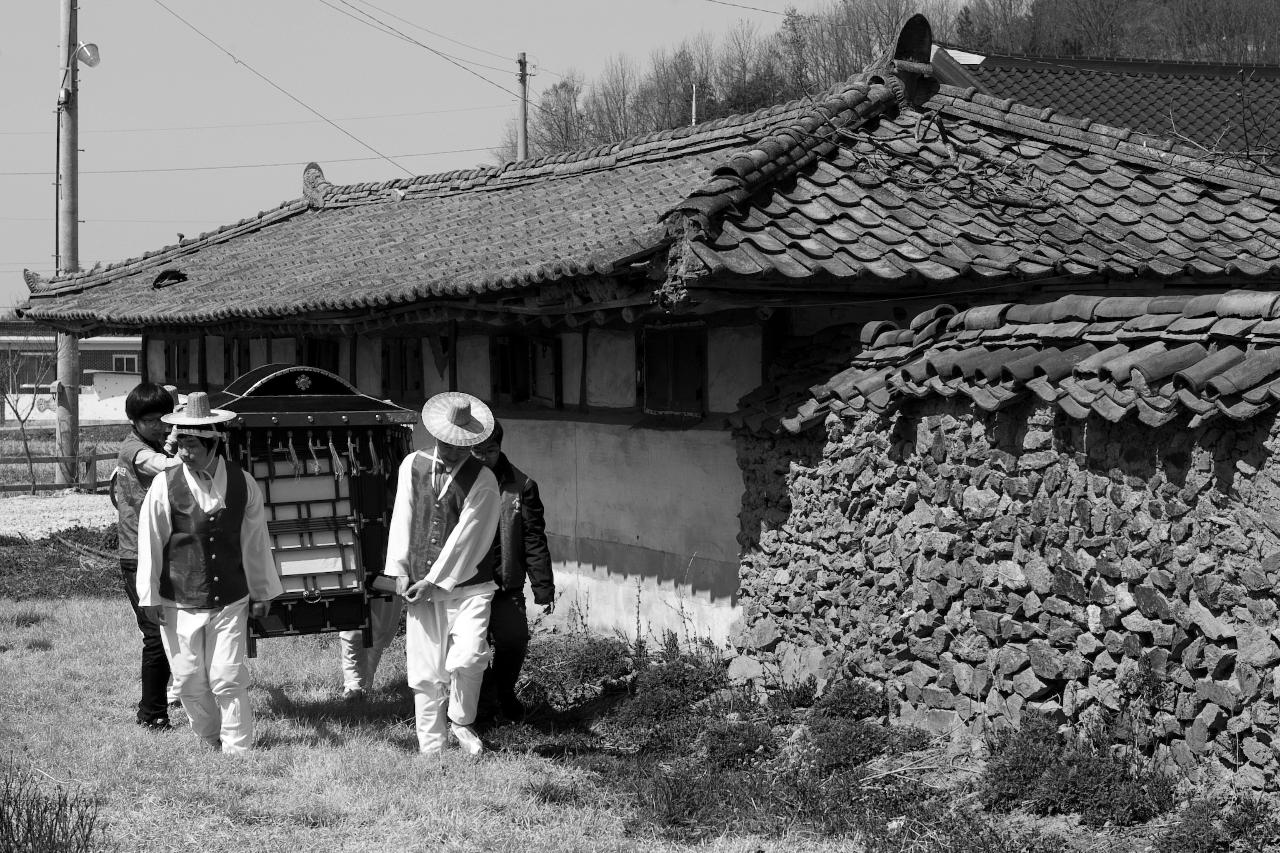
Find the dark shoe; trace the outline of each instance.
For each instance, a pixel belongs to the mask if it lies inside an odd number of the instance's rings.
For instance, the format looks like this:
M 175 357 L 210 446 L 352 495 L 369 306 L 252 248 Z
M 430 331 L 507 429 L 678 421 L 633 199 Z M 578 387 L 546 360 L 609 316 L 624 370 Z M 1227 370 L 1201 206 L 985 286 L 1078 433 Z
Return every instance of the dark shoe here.
M 173 699 L 167 702 L 167 708 L 181 708 L 182 704 L 180 699 Z
M 169 718 L 164 715 L 157 715 L 152 717 L 137 720 L 138 725 L 148 729 L 157 731 L 168 730 L 172 728 Z
M 363 703 L 366 698 L 366 694 L 363 688 L 344 687 L 341 697 L 343 702 L 352 703 Z

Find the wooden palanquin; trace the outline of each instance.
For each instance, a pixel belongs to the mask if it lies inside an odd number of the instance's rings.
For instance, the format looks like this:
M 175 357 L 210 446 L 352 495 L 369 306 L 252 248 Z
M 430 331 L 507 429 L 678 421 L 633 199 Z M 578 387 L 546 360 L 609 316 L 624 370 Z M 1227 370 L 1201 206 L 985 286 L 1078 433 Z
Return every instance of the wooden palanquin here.
M 361 629 L 366 646 L 370 641 L 368 579 L 382 569 L 399 462 L 412 450 L 412 427 L 419 413 L 366 395 L 333 373 L 309 366 L 269 364 L 243 374 L 210 400 L 214 406 L 238 415 L 228 426 L 227 455 L 254 477 L 263 492 L 274 557 L 285 593 L 273 602 L 268 618 L 250 620 L 250 655 L 255 654 L 257 638 Z

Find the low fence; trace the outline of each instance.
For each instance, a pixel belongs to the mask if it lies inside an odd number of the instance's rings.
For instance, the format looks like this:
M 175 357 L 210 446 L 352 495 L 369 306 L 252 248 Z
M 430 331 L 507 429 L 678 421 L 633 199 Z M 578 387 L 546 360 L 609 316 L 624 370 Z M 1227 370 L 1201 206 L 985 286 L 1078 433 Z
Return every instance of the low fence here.
M 76 456 L 32 456 L 29 460 L 25 455 L 0 457 L 0 466 L 24 466 L 24 471 L 29 463 L 35 466 L 50 465 L 61 465 L 71 461 L 76 464 L 77 483 L 8 483 L 0 484 L 0 494 L 13 493 L 23 493 L 64 490 L 68 488 L 77 488 L 88 491 L 105 493 L 111 486 L 111 468 L 107 469 L 106 479 L 98 479 L 99 462 L 112 462 L 118 457 L 116 452 L 95 452 Z

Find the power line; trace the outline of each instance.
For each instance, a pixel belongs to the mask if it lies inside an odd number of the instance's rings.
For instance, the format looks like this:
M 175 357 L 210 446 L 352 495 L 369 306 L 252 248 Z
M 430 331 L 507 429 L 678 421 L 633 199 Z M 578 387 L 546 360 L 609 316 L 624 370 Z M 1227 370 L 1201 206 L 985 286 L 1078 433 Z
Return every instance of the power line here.
M 196 130 L 210 130 L 228 128 L 272 127 L 298 125 L 319 124 L 324 122 L 317 120 L 297 120 L 291 121 L 235 123 L 144 128 L 81 129 L 79 133 L 135 133 L 168 132 Z M 454 108 L 391 114 L 354 116 L 336 119 L 340 121 L 359 121 L 411 117 L 449 113 L 503 109 L 509 108 L 509 104 L 492 105 Z M 55 131 L 44 130 L 40 131 L 0 131 L 0 136 L 17 135 L 53 135 Z
M 389 163 L 412 177 L 413 173 L 337 124 L 309 105 L 280 86 L 257 70 L 250 66 L 163 3 L 162 0 L 152 0 L 159 6 L 204 39 L 224 53 L 238 65 L 242 65 L 256 76 L 346 136 Z
M 727 0 L 704 0 L 708 2 L 718 5 L 772 14 L 785 17 L 788 13 L 784 12 L 731 2 Z
M 469 44 L 437 32 L 408 20 L 365 0 L 358 0 L 363 4 L 414 28 L 470 49 L 501 59 L 510 61 L 511 57 Z
M 137 219 L 102 217 L 88 217 L 78 220 L 82 223 L 138 223 L 173 224 L 218 223 L 222 220 L 176 219 Z M 0 216 L 0 221 L 37 222 L 48 222 L 51 217 L 6 217 Z
M 145 168 L 136 169 L 81 170 L 79 174 L 129 174 L 179 172 L 210 171 L 252 168 L 266 168 L 302 165 L 299 160 L 281 162 L 178 167 Z M 492 146 L 456 149 L 397 155 L 392 156 L 402 159 L 459 153 L 466 153 L 492 150 Z M 322 160 L 326 163 L 361 162 L 391 159 L 385 155 L 380 154 L 376 157 L 342 158 L 333 158 Z M 0 172 L 0 176 L 52 176 L 52 171 L 42 170 L 40 171 Z
M 326 0 L 319 0 L 321 4 L 361 24 L 372 28 L 379 32 L 410 43 L 417 44 L 413 40 L 386 24 L 367 12 L 357 8 L 344 0 L 338 0 L 357 14 L 339 8 Z M 441 51 L 437 51 L 439 55 L 463 63 L 494 71 L 503 72 L 508 70 L 461 57 Z
M 488 78 L 454 59 L 448 55 L 434 48 L 419 41 L 368 13 L 361 12 L 387 30 L 412 43 L 444 59 L 451 64 L 502 91 L 517 98 L 521 97 L 519 93 L 500 84 Z M 325 5 L 329 5 L 327 0 L 321 0 Z M 342 0 L 345 4 L 346 0 Z

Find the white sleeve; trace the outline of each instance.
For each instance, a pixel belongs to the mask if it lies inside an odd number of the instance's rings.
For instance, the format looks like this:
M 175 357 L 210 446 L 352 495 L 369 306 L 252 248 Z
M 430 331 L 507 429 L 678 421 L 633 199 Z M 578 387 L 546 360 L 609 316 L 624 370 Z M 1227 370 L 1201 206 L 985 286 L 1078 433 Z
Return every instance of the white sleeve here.
M 246 486 L 246 504 L 240 532 L 242 559 L 251 601 L 268 601 L 280 595 L 283 590 L 272 553 L 262 493 L 255 480 L 245 472 L 241 472 L 244 477 Z
M 145 496 L 139 511 L 137 590 L 140 606 L 155 606 L 163 603 L 159 593 L 159 582 L 163 567 L 165 546 L 171 534 L 171 520 L 167 489 L 167 477 L 161 474 L 153 480 Z
M 411 537 L 411 527 L 414 515 L 413 474 L 413 465 L 418 452 L 408 454 L 401 463 L 398 475 L 396 492 L 388 535 L 386 560 L 384 570 L 385 575 L 409 577 L 409 552 Z

